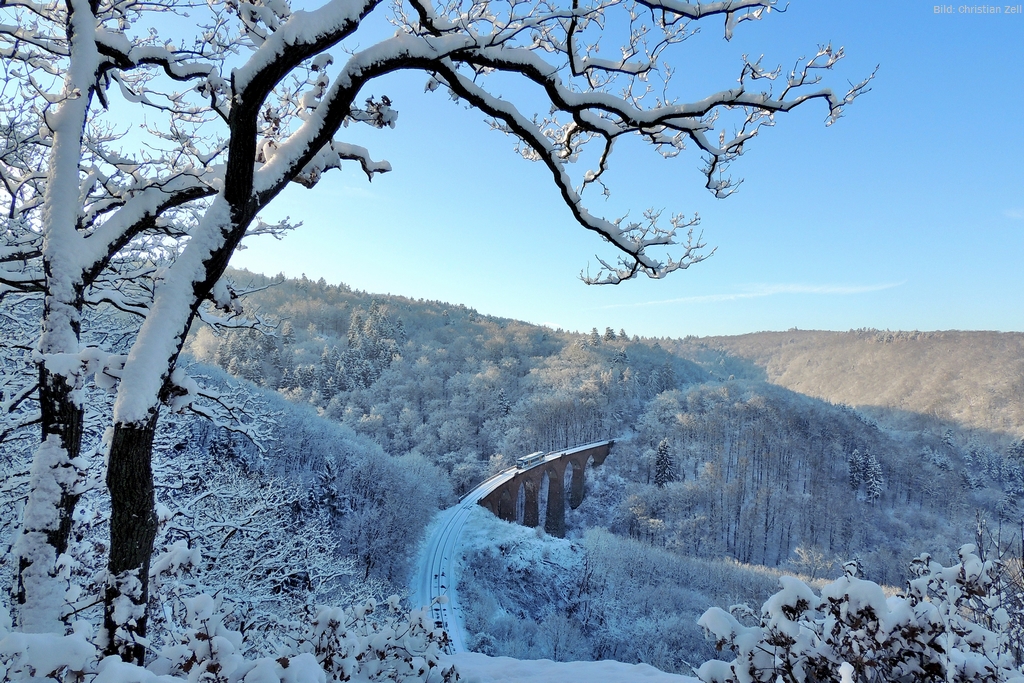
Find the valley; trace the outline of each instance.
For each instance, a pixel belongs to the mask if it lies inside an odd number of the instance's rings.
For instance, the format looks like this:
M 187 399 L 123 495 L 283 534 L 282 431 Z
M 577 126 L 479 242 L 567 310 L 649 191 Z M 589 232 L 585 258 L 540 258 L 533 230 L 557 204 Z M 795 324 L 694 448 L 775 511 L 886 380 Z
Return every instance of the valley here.
M 720 655 L 698 622 L 710 609 L 747 604 L 754 614 L 789 574 L 822 591 L 855 564 L 858 577 L 895 594 L 912 581 L 911 563 L 925 552 L 948 565 L 967 542 L 1006 561 L 1005 579 L 1018 582 L 1024 485 L 1024 393 L 1019 366 L 1024 335 L 1011 333 L 772 332 L 733 337 L 649 339 L 610 329 L 570 332 L 481 314 L 457 304 L 369 294 L 338 285 L 233 271 L 237 288 L 254 290 L 245 305 L 265 322 L 258 328 L 194 333 L 185 345 L 187 371 L 246 409 L 247 427 L 181 413 L 164 416 L 155 445 L 160 523 L 153 600 L 172 606 L 153 616 L 161 630 L 181 621 L 188 592 L 214 592 L 226 626 L 244 634 L 244 653 L 277 648 L 279 628 L 324 604 L 390 603 L 393 594 L 406 596 L 406 608 L 421 608 L 422 591 L 407 591 L 429 523 L 481 482 L 514 466 L 519 456 L 613 438 L 616 445 L 601 465 L 586 467 L 585 496 L 565 508 L 563 539 L 545 534 L 549 481 L 540 484 L 537 529 L 501 521 L 472 504 L 458 549 L 450 542 L 461 620 L 456 649 L 498 658 L 645 663 L 667 673 L 691 675 Z M 95 478 L 80 502 L 73 573 L 86 582 L 101 574 L 107 503 Z M 28 452 L 14 441 L 4 450 L 10 472 L 2 526 L 9 539 L 18 521 L 16 492 L 26 484 Z M 89 470 L 102 471 L 104 424 L 92 412 L 86 416 Z M 1022 629 L 1024 609 L 1011 608 L 1009 630 Z M 109 402 L 101 387 L 89 385 L 90 401 Z M 523 488 L 511 514 L 524 522 Z M 566 474 L 564 500 L 574 497 Z
M 456 498 L 527 452 L 553 450 L 597 439 L 628 435 L 602 467 L 588 468 L 586 500 L 566 516 L 567 538 L 594 568 L 588 591 L 561 589 L 532 598 L 533 582 L 511 591 L 482 577 L 505 574 L 503 557 L 466 559 L 490 568 L 465 586 L 468 647 L 494 655 L 645 661 L 684 673 L 714 652 L 695 621 L 711 605 L 740 602 L 757 605 L 773 592 L 782 573 L 795 573 L 815 582 L 838 577 L 846 560 L 859 561 L 864 577 L 897 589 L 907 581 L 910 561 L 925 551 L 948 560 L 962 544 L 982 538 L 1019 539 L 1024 481 L 1022 451 L 1024 391 L 1019 368 L 1024 335 L 977 332 L 895 333 L 874 331 L 765 333 L 729 338 L 644 339 L 612 330 L 572 333 L 489 316 L 455 305 L 365 294 L 320 283 L 283 281 L 254 296 L 261 310 L 290 324 L 260 352 L 242 337 L 194 338 L 191 353 L 245 378 L 247 372 L 289 399 L 310 405 L 393 455 L 422 458 L 447 480 Z M 533 635 L 554 619 L 573 646 L 556 655 Z M 679 589 L 668 590 L 661 577 L 678 562 Z M 653 593 L 665 596 L 655 605 L 629 597 Z M 260 287 L 271 279 L 238 273 Z M 669 455 L 659 476 L 659 447 Z

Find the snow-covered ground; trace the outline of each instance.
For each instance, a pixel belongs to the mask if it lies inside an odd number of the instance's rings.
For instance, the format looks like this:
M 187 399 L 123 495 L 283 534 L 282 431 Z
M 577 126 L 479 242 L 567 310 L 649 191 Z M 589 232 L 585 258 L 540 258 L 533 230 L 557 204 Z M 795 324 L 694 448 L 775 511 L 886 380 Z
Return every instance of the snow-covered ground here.
M 465 523 L 455 557 L 454 574 L 457 588 L 468 591 L 471 596 L 478 596 L 480 591 L 472 589 L 482 584 L 488 587 L 484 592 L 493 596 L 499 609 L 513 615 L 529 614 L 539 621 L 577 587 L 583 571 L 584 550 L 578 542 L 551 536 L 538 529 L 530 528 L 499 519 L 480 506 L 476 507 Z M 461 614 L 468 619 L 474 611 L 480 616 L 473 597 L 466 597 Z M 473 640 L 473 634 L 467 631 L 462 635 L 469 641 Z M 465 618 L 460 624 L 466 627 Z
M 663 672 L 646 664 L 629 664 L 613 661 L 554 662 L 550 660 L 520 660 L 507 657 L 490 657 L 477 653 L 466 652 L 444 657 L 444 665 L 455 664 L 465 683 L 685 683 L 701 683 L 696 678 Z
M 531 565 L 544 564 L 572 570 L 579 568 L 581 547 L 567 539 L 551 536 L 538 529 L 504 521 L 496 517 L 480 505 L 474 507 L 463 528 L 457 547 L 455 571 L 457 580 L 461 579 L 466 560 L 473 553 L 488 549 L 499 552 L 509 558 L 508 570 L 513 572 L 529 569 Z M 512 547 L 521 552 L 510 553 Z
M 467 683 L 700 683 L 696 678 L 666 673 L 646 664 L 630 664 L 614 661 L 589 661 L 557 662 L 546 659 L 529 660 L 506 657 L 494 657 L 472 652 L 463 652 L 446 658 L 446 663 L 454 664 Z M 457 548 L 454 580 L 459 582 L 468 554 L 486 547 L 516 546 L 517 552 L 509 552 L 510 571 L 521 572 L 525 567 L 517 566 L 519 562 L 573 569 L 581 564 L 580 552 L 568 541 L 543 535 L 539 537 L 535 530 L 511 524 L 498 519 L 482 508 L 477 507 L 466 522 Z

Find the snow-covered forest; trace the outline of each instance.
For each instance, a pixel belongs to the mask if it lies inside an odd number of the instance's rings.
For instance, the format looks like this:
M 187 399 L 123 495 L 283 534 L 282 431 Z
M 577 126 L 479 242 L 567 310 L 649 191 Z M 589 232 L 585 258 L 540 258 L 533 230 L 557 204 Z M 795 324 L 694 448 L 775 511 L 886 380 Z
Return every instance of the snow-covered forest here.
M 896 589 L 912 578 L 911 562 L 925 552 L 949 560 L 968 540 L 1009 550 L 1008 572 L 1019 562 L 1024 449 L 1014 433 L 991 430 L 988 423 L 939 418 L 959 414 L 961 395 L 933 396 L 933 410 L 908 426 L 906 411 L 883 404 L 856 409 L 796 393 L 769 382 L 755 359 L 727 352 L 721 339 L 641 339 L 621 329 L 572 333 L 482 315 L 461 306 L 352 292 L 348 287 L 236 273 L 251 288 L 276 283 L 251 296 L 260 311 L 283 321 L 277 338 L 233 331 L 218 338 L 202 331 L 189 341 L 193 356 L 259 382 L 366 436 L 393 454 L 416 454 L 441 470 L 458 495 L 521 454 L 628 434 L 604 465 L 588 473 L 587 496 L 579 510 L 568 511 L 570 542 L 578 545 L 572 566 L 516 560 L 517 552 L 483 547 L 470 561 L 467 628 L 476 633 L 477 649 L 491 654 L 656 662 L 663 670 L 684 671 L 714 654 L 696 621 L 712 605 L 761 602 L 773 592 L 782 573 L 795 573 L 814 583 L 841 575 L 845 561 L 857 560 L 862 577 Z M 891 386 L 905 386 L 918 370 L 910 357 L 949 352 L 977 355 L 983 344 L 989 360 L 972 365 L 978 377 L 997 374 L 1020 342 L 1019 335 L 960 334 L 952 344 L 946 335 L 918 335 L 921 348 L 877 378 L 880 396 Z M 888 332 L 853 331 L 825 336 L 816 349 L 822 357 L 848 345 L 867 356 L 889 353 Z M 558 654 L 545 636 L 553 618 L 572 644 Z M 508 567 L 532 566 L 511 585 Z M 580 573 L 589 577 L 586 591 L 572 586 Z M 843 382 L 826 366 L 827 378 L 838 387 Z
M 765 603 L 788 574 L 820 590 L 855 561 L 858 580 L 874 581 L 890 594 L 917 577 L 913 562 L 926 552 L 949 564 L 966 541 L 976 543 L 984 560 L 1003 558 L 996 579 L 1007 621 L 994 647 L 1020 663 L 1021 606 L 1007 589 L 1020 581 L 1020 497 L 1024 491 L 1024 449 L 1014 433 L 938 416 L 956 414 L 956 394 L 908 427 L 906 411 L 879 405 L 856 408 L 809 397 L 769 382 L 756 359 L 729 352 L 718 339 L 642 339 L 623 330 L 567 332 L 479 314 L 463 306 L 358 292 L 345 286 L 236 272 L 229 275 L 265 328 L 192 333 L 181 364 L 213 393 L 243 409 L 239 424 L 172 412 L 164 418 L 154 450 L 160 528 L 153 568 L 153 627 L 172 649 L 215 620 L 237 635 L 239 655 L 257 657 L 308 637 L 296 623 L 315 623 L 316 604 L 357 604 L 402 593 L 425 526 L 435 512 L 520 454 L 604 438 L 620 438 L 607 462 L 588 472 L 586 499 L 568 514 L 569 537 L 563 540 L 481 517 L 466 550 L 460 587 L 470 647 L 485 654 L 562 660 L 613 659 L 689 674 L 717 655 L 698 620 L 710 607 Z M 109 508 L 98 473 L 83 481 L 64 578 L 69 608 L 88 613 L 103 567 Z M 33 441 L 23 427 L 5 439 L 4 532 L 10 544 L 17 536 Z M 101 473 L 103 414 L 113 397 L 101 387 L 91 387 L 81 470 Z M 885 349 L 886 333 L 854 331 L 820 340 L 819 353 L 852 343 L 862 355 Z M 29 353 L 9 345 L 4 374 L 12 384 Z M 975 370 L 981 377 L 1004 362 L 995 349 Z M 98 327 L 112 333 L 131 319 L 114 313 Z M 985 336 L 967 334 L 966 352 L 975 353 Z M 721 617 L 703 624 L 728 641 Z M 217 596 L 204 613 L 193 601 L 202 594 Z M 7 560 L 4 579 L 13 584 L 16 566 Z M 891 365 L 886 382 L 906 383 Z

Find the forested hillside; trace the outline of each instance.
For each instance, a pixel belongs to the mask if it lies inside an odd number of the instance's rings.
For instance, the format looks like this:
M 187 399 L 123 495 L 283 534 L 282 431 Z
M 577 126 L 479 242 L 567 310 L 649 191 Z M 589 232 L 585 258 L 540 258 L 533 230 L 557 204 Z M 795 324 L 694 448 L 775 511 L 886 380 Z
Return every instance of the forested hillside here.
M 1009 440 L 1024 437 L 1024 333 L 942 331 L 938 332 L 855 330 L 844 333 L 794 330 L 787 332 L 763 332 L 732 337 L 714 337 L 672 343 L 671 348 L 687 356 L 695 351 L 694 347 L 725 353 L 753 364 L 767 380 L 803 394 L 853 406 L 883 409 L 886 419 L 912 428 L 921 428 L 931 421 L 948 421 L 965 428 L 986 430 Z
M 276 328 L 271 333 L 243 330 L 216 336 L 202 329 L 188 343 L 191 355 L 314 408 L 321 416 L 349 428 L 396 458 L 417 459 L 442 473 L 457 496 L 525 452 L 560 448 L 597 439 L 622 437 L 605 465 L 588 474 L 588 498 L 567 519 L 579 556 L 593 576 L 586 592 L 558 590 L 541 599 L 486 578 L 513 555 L 476 558 L 475 578 L 463 587 L 480 607 L 469 607 L 470 639 L 489 653 L 649 660 L 658 651 L 659 666 L 686 672 L 689 660 L 677 650 L 697 651 L 702 638 L 695 616 L 725 598 L 711 574 L 745 586 L 732 600 L 768 598 L 776 571 L 798 572 L 810 579 L 835 578 L 847 560 L 855 560 L 869 579 L 896 587 L 907 581 L 910 561 L 926 550 L 945 560 L 978 534 L 1019 535 L 1024 478 L 1024 447 L 1021 443 L 1019 381 L 1010 358 L 1018 336 L 977 333 L 769 333 L 732 339 L 643 339 L 610 329 L 573 333 L 487 316 L 458 305 L 365 294 L 340 285 L 234 273 L 236 281 L 259 289 L 248 301 Z M 683 592 L 663 590 L 655 611 L 626 609 L 635 587 L 662 585 L 659 576 L 674 564 L 691 585 Z M 556 652 L 534 636 L 552 629 L 569 644 Z M 1004 382 L 988 387 L 1005 355 Z M 363 575 L 385 577 L 376 563 L 367 562 Z M 652 633 L 663 633 L 657 643 L 637 649 Z M 408 542 L 391 546 L 396 554 L 412 552 Z M 503 626 L 505 617 L 525 626 L 510 630 Z M 983 410 L 985 405 L 999 406 L 996 418 Z M 628 566 L 612 560 L 618 552 L 629 559 Z M 957 368 L 956 381 L 941 381 Z
M 554 449 L 628 432 L 639 407 L 661 392 L 699 380 L 708 372 L 653 343 L 610 330 L 579 335 L 480 314 L 463 306 L 370 295 L 321 282 L 277 280 L 239 273 L 237 280 L 266 288 L 250 296 L 249 304 L 279 323 L 275 335 L 250 330 L 230 332 L 219 337 L 200 329 L 187 348 L 196 359 L 216 364 L 235 375 L 281 393 L 294 401 L 313 405 L 325 416 L 370 437 L 393 454 L 416 452 L 446 469 L 459 495 L 483 478 L 492 466 L 491 457 Z M 503 466 L 501 456 L 492 465 Z
M 854 562 L 860 576 L 894 588 L 907 584 L 911 563 L 925 551 L 948 563 L 968 540 L 1018 559 L 1024 490 L 1024 443 L 1012 416 L 1021 414 L 1011 348 L 1018 336 L 985 334 L 777 333 L 714 339 L 644 339 L 611 329 L 568 332 L 480 314 L 463 306 L 353 291 L 347 286 L 234 272 L 232 276 L 260 326 L 196 331 L 186 345 L 188 372 L 248 421 L 231 430 L 196 415 L 163 415 L 155 448 L 159 531 L 153 577 L 156 625 L 170 634 L 188 631 L 189 593 L 214 592 L 225 626 L 246 634 L 243 647 L 255 656 L 295 629 L 320 600 L 348 602 L 402 590 L 425 527 L 437 511 L 521 454 L 609 438 L 618 440 L 604 465 L 588 469 L 584 504 L 567 512 L 568 539 L 551 539 L 539 531 L 478 522 L 485 535 L 468 549 L 460 583 L 470 644 L 489 655 L 645 661 L 670 671 L 687 672 L 715 654 L 696 620 L 710 607 L 766 601 L 783 573 L 796 573 L 818 587 Z M 104 413 L 111 401 L 100 378 L 89 384 L 82 470 L 92 472 L 82 491 L 67 576 L 92 590 L 102 568 L 108 502 L 103 494 Z M 28 476 L 29 442 L 17 433 L 5 442 L 4 465 L 10 473 L 0 499 L 0 527 L 13 540 Z M 107 334 L 130 334 L 131 322 L 117 313 L 90 326 Z M 24 350 L 11 347 L 2 359 L 9 377 L 29 371 Z M 1005 382 L 978 399 L 972 392 L 996 373 L 999 354 L 1006 356 Z M 999 396 L 999 430 L 963 408 L 995 402 Z M 832 395 L 782 386 L 797 376 Z M 1018 605 L 1006 627 L 1024 632 L 1024 605 Z M 1007 564 L 1010 579 L 1021 582 L 1019 559 Z M 965 368 L 953 384 L 939 381 L 955 367 Z M 875 397 L 855 406 L 838 397 Z M 8 583 L 15 567 L 0 562 Z M 895 408 L 900 386 L 908 399 Z
M 666 391 L 649 402 L 630 441 L 618 443 L 605 464 L 588 472 L 586 500 L 566 517 L 579 545 L 576 563 L 566 572 L 585 581 L 559 593 L 560 600 L 542 600 L 563 572 L 549 569 L 544 543 L 521 534 L 498 549 L 474 548 L 469 564 L 469 624 L 484 651 L 555 657 L 546 634 L 555 632 L 577 656 L 656 662 L 658 667 L 685 672 L 689 663 L 712 657 L 696 619 L 712 605 L 761 604 L 776 587 L 780 573 L 795 573 L 812 582 L 838 577 L 845 561 L 856 562 L 860 576 L 895 589 L 906 584 L 913 559 L 924 553 L 950 559 L 965 541 L 977 539 L 979 523 L 991 525 L 983 534 L 1018 534 L 1024 480 L 1018 450 L 1007 458 L 977 443 L 964 452 L 953 441 L 922 435 L 891 434 L 859 414 L 764 383 L 736 380 Z M 495 570 L 494 564 L 513 566 L 512 574 Z M 522 558 L 544 555 L 544 562 L 531 564 Z M 510 632 L 506 621 L 525 625 Z M 501 598 L 480 599 L 482 593 Z

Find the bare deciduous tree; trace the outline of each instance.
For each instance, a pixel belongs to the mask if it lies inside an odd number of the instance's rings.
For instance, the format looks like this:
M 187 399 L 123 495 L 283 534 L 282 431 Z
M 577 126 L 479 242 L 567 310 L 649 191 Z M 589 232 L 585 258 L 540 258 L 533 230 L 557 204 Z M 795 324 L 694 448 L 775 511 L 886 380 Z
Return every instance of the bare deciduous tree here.
M 594 284 L 616 284 L 642 274 L 658 279 L 708 257 L 693 218 L 650 211 L 639 224 L 602 218 L 588 211 L 582 194 L 601 182 L 618 138 L 636 134 L 666 156 L 676 156 L 689 142 L 703 154 L 706 187 L 721 198 L 736 189 L 726 169 L 774 116 L 816 99 L 825 105 L 829 124 L 867 87 L 870 77 L 841 95 L 819 85 L 820 74 L 841 59 L 844 51 L 826 45 L 785 73 L 744 58 L 737 84 L 690 103 L 675 99 L 669 63 L 699 21 L 722 19 L 727 39 L 740 23 L 764 18 L 777 0 L 682 1 L 654 0 L 553 3 L 541 0 L 382 3 L 377 0 L 330 0 L 312 11 L 293 11 L 286 0 L 214 0 L 202 6 L 170 0 L 152 2 L 68 0 L 52 4 L 14 0 L 5 6 L 15 20 L 0 27 L 0 45 L 21 98 L 43 130 L 47 172 L 40 182 L 39 254 L 44 313 L 38 349 L 44 449 L 51 461 L 40 473 L 61 482 L 74 478 L 53 475 L 73 467 L 82 422 L 75 392 L 82 374 L 79 344 L 82 306 L 92 298 L 148 313 L 119 374 L 107 479 L 112 502 L 109 578 L 105 598 L 109 653 L 136 660 L 143 656 L 150 556 L 156 531 L 151 454 L 160 407 L 191 393 L 176 365 L 187 332 L 206 301 L 223 310 L 236 310 L 235 296 L 220 282 L 230 256 L 248 233 L 291 227 L 263 225 L 258 216 L 290 182 L 312 188 L 327 171 L 354 160 L 369 179 L 392 168 L 341 137 L 349 123 L 394 127 L 398 115 L 389 98 L 364 96 L 377 78 L 412 69 L 426 75 L 428 90 L 441 88 L 482 113 L 494 128 L 514 137 L 519 154 L 543 164 L 577 223 L 608 241 L 620 255 L 583 279 Z M 22 558 L 31 576 L 45 582 L 75 501 L 66 484 L 59 499 L 36 496 L 39 509 L 59 511 L 36 528 L 27 516 Z M 162 33 L 163 12 L 188 13 L 199 32 L 188 37 Z M 131 249 L 143 254 L 166 250 L 166 265 L 125 270 L 121 256 Z M 144 131 L 118 129 L 116 113 L 130 111 L 150 122 Z M 498 95 L 497 83 L 518 80 L 530 94 L 514 99 Z M 139 298 L 121 296 L 123 282 L 138 283 Z M 390 21 L 395 30 L 382 40 L 378 18 Z

